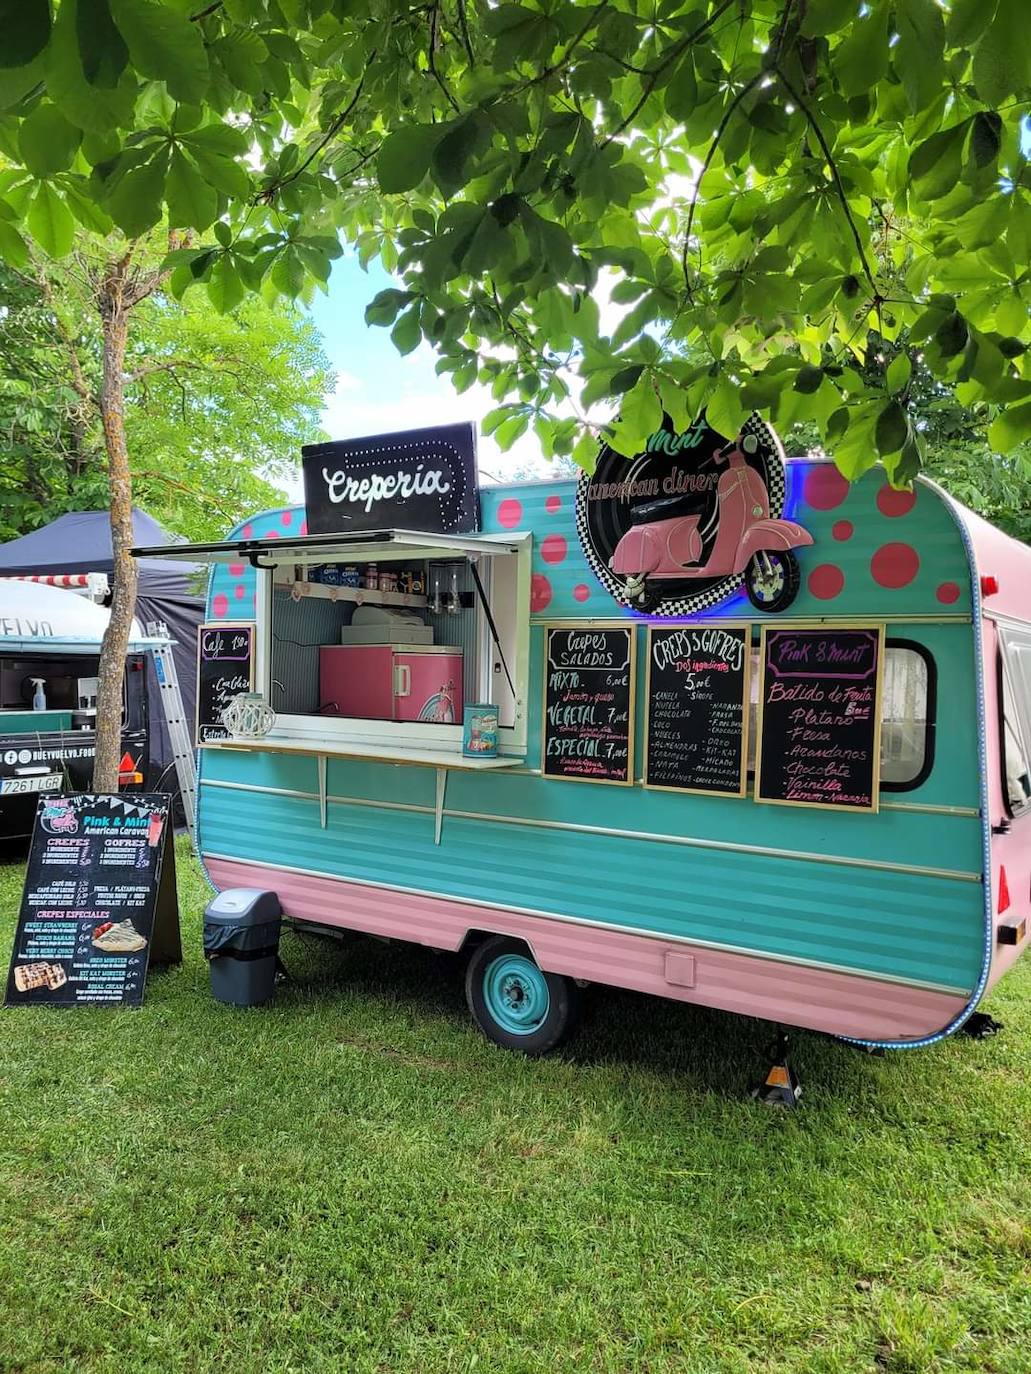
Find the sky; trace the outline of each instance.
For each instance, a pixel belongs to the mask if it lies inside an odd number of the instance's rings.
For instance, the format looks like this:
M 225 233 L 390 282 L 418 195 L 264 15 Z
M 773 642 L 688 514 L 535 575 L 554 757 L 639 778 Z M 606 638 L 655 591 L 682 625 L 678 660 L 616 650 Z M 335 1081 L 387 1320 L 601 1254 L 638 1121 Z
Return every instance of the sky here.
M 447 378 L 435 374 L 436 355 L 426 343 L 402 357 L 391 340 L 389 328 L 366 326 L 364 319 L 365 307 L 379 291 L 398 284 L 377 262 L 364 271 L 355 257 L 349 255 L 334 262 L 327 296 L 318 293 L 309 313 L 323 336 L 323 345 L 337 378 L 334 393 L 328 398 L 321 422 L 332 440 L 469 420 L 478 422 L 498 404 L 487 389 L 476 384 L 462 395 L 456 394 Z M 523 475 L 547 476 L 550 470 L 531 431 L 503 455 L 491 438 L 478 434 L 478 453 L 481 481 L 506 480 L 517 466 Z M 300 481 L 290 498 L 301 499 Z

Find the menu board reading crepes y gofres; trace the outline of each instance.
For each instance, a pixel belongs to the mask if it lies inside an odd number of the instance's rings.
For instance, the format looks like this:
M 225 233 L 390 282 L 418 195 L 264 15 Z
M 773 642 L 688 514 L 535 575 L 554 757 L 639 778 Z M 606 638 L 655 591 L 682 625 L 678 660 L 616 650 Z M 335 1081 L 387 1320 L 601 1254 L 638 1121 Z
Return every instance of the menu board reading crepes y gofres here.
M 172 963 L 181 959 L 173 848 L 170 843 L 170 797 L 164 794 L 78 795 L 40 797 L 6 989 L 5 1006 L 141 1004 L 149 961 Z
M 543 729 L 543 775 L 568 780 L 632 785 L 633 781 L 633 758 L 635 643 L 633 628 L 582 627 L 546 627 Z
M 763 630 L 756 801 L 852 810 L 877 810 L 880 766 L 880 688 L 884 650 L 884 626 L 829 627 Z
M 644 773 L 648 787 L 741 797 L 745 794 L 750 627 L 687 625 L 667 628 L 651 627 L 648 638 L 647 721 Z
M 196 740 L 198 744 L 228 739 L 231 733 L 222 723 L 222 713 L 236 695 L 252 691 L 254 654 L 254 625 L 250 623 L 202 624 L 198 630 L 198 671 Z

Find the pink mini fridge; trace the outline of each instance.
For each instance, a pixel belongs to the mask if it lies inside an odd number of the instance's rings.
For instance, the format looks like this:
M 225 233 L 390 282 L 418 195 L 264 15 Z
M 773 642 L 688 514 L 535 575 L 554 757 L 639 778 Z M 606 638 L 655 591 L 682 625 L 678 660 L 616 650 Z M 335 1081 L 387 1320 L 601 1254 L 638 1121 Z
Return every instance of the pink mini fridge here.
M 388 644 L 325 646 L 320 647 L 319 688 L 320 713 L 327 716 L 450 724 L 461 724 L 463 704 L 463 656 L 460 648 L 445 646 Z

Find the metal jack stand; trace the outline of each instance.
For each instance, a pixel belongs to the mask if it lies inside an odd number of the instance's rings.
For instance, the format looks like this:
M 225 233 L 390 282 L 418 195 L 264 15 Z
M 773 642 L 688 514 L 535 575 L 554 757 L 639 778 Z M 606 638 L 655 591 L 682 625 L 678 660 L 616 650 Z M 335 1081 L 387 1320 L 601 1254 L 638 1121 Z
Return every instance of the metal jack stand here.
M 770 1065 L 763 1080 L 753 1085 L 750 1091 L 752 1097 L 765 1105 L 794 1109 L 798 1107 L 802 1091 L 798 1079 L 787 1060 L 788 1037 L 784 1030 L 779 1030 L 774 1044 L 769 1048 Z
M 974 1011 L 967 1019 L 960 1028 L 961 1033 L 977 1040 L 983 1040 L 991 1037 L 1003 1030 L 1003 1025 L 988 1014 Z

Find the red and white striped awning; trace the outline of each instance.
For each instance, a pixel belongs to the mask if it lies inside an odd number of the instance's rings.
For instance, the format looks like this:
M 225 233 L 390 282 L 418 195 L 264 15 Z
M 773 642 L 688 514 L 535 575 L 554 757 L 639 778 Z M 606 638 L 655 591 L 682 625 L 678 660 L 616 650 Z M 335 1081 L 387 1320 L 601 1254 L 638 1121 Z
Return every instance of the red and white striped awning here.
M 67 589 L 86 594 L 93 599 L 99 600 L 106 596 L 109 590 L 109 582 L 106 574 L 96 572 L 82 573 L 24 575 L 4 576 L 1 580 L 37 583 Z

